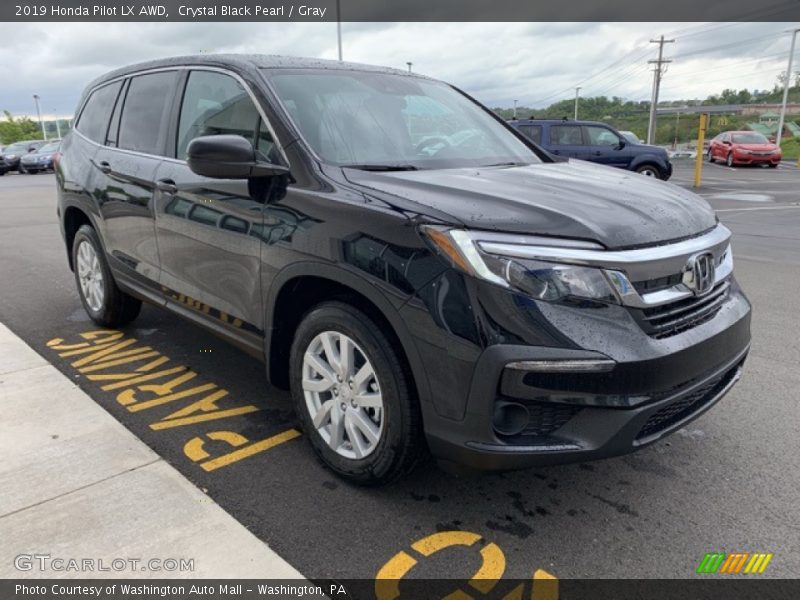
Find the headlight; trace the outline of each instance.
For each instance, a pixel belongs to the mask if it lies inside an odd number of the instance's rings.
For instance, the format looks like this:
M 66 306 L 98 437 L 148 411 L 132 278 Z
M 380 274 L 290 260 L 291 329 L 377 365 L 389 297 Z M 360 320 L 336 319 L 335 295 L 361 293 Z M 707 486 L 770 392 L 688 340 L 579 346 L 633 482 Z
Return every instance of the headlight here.
M 500 246 L 504 244 L 519 244 L 522 236 L 490 234 L 465 230 L 428 226 L 423 226 L 420 230 L 425 238 L 455 267 L 469 274 L 504 287 L 513 289 L 537 299 L 548 301 L 556 301 L 571 297 L 619 304 L 620 300 L 602 269 L 554 262 L 514 258 L 491 251 L 491 246 Z M 552 238 L 535 238 L 537 245 L 554 246 L 567 249 L 593 249 L 602 250 L 602 246 L 578 240 L 564 240 Z M 488 250 L 482 247 L 479 238 L 484 239 L 491 236 L 491 243 L 487 244 Z M 526 240 L 533 239 L 526 235 Z

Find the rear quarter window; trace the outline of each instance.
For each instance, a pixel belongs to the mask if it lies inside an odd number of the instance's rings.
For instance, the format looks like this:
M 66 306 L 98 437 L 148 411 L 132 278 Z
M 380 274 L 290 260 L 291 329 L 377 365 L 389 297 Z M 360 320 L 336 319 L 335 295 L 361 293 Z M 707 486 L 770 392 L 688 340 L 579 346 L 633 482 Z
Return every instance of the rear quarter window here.
M 100 144 L 104 143 L 111 113 L 121 86 L 121 82 L 116 82 L 97 89 L 91 93 L 87 101 L 76 125 L 76 129 L 86 137 Z

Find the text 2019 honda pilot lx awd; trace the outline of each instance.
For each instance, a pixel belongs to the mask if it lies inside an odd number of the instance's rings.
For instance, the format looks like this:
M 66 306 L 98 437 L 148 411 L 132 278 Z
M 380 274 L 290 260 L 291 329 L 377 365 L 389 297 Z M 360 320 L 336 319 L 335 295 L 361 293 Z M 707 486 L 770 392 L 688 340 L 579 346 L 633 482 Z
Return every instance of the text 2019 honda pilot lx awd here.
M 117 70 L 90 83 L 81 101 L 75 131 L 64 140 L 57 168 L 60 223 L 83 306 L 97 324 L 117 327 L 136 318 L 142 300 L 169 309 L 263 359 L 270 382 L 290 388 L 305 435 L 324 464 L 343 477 L 364 484 L 383 483 L 407 471 L 426 449 L 441 461 L 485 469 L 503 469 L 606 457 L 633 451 L 675 430 L 713 406 L 738 380 L 749 346 L 750 305 L 734 279 L 729 233 L 702 198 L 669 184 L 585 162 L 557 161 L 457 88 L 419 75 L 355 64 L 265 56 L 197 56 L 161 60 Z

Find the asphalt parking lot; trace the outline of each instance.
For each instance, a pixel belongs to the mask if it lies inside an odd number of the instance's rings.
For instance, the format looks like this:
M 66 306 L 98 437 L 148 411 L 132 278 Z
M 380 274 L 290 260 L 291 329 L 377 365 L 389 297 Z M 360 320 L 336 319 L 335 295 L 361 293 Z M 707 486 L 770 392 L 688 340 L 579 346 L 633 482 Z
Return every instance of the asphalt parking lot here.
M 296 427 L 287 395 L 266 386 L 262 364 L 176 317 L 147 305 L 134 325 L 117 334 L 97 332 L 81 307 L 57 225 L 53 175 L 0 177 L 0 319 L 180 472 L 309 578 L 369 578 L 381 575 L 454 578 L 454 589 L 462 589 L 478 570 L 510 578 L 529 578 L 539 568 L 559 578 L 691 578 L 706 552 L 769 552 L 775 554 L 764 577 L 796 577 L 800 567 L 800 456 L 798 440 L 800 417 L 800 322 L 795 311 L 800 291 L 800 170 L 786 162 L 777 169 L 735 168 L 705 164 L 701 193 L 719 212 L 720 220 L 733 230 L 736 273 L 754 305 L 753 346 L 742 381 L 717 407 L 666 440 L 626 457 L 591 463 L 464 478 L 443 473 L 434 464 L 425 464 L 410 477 L 383 489 L 360 489 L 343 483 L 319 466 Z M 131 392 L 146 394 L 148 385 L 181 387 L 191 381 L 191 393 L 132 408 Z M 692 163 L 679 161 L 672 183 L 690 186 Z M 151 358 L 146 371 L 123 356 Z M 121 358 L 103 361 L 104 352 Z

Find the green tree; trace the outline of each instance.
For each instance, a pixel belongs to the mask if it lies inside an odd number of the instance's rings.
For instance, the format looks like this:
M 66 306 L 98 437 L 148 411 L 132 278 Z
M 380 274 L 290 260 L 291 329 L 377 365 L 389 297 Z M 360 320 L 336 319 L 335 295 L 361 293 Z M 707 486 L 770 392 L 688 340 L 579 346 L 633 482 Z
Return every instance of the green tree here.
M 36 123 L 28 117 L 14 118 L 9 111 L 3 111 L 5 116 L 5 120 L 0 120 L 0 143 L 7 144 L 22 140 L 41 139 L 41 133 L 40 129 Z

